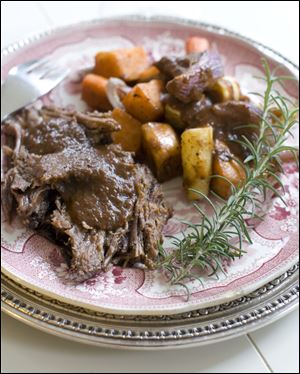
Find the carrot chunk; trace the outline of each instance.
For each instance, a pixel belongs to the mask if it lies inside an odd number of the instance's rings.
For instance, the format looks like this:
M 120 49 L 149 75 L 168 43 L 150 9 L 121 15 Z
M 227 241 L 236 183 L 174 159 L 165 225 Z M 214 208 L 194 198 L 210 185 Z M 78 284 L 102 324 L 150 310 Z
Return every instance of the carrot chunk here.
M 103 110 L 107 110 L 111 109 L 111 105 L 107 97 L 106 91 L 107 79 L 98 75 L 92 74 L 87 74 L 84 78 L 82 82 L 82 98 L 91 108 L 96 109 Z
M 207 50 L 210 46 L 208 40 L 205 38 L 196 36 L 192 36 L 187 39 L 185 45 L 186 52 L 187 54 L 197 52 L 203 52 Z
M 123 110 L 118 108 L 115 108 L 112 113 L 112 117 L 121 125 L 121 130 L 113 133 L 112 138 L 113 136 L 113 143 L 120 144 L 125 151 L 133 152 L 138 153 L 141 147 L 141 123 Z
M 161 102 L 161 95 L 163 88 L 163 82 L 159 80 L 153 80 L 146 83 L 140 83 L 134 86 L 130 92 L 124 97 L 123 102 L 127 112 L 132 115 L 143 123 L 158 120 L 163 114 L 163 106 Z
M 130 81 L 137 80 L 141 72 L 145 70 L 149 65 L 148 56 L 146 52 L 143 47 L 132 47 L 134 48 L 120 49 L 112 51 L 108 51 L 98 52 L 95 59 L 96 59 L 95 69 L 94 72 L 106 78 L 115 77 L 123 79 L 126 81 Z

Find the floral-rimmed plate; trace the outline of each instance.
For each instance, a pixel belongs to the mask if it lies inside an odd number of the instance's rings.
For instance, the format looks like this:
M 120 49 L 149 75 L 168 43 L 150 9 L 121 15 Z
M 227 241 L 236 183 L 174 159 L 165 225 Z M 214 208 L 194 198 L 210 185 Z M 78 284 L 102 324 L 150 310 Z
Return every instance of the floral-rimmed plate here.
M 20 285 L 5 276 L 2 277 L 1 298 L 1 309 L 15 318 L 43 331 L 75 341 L 101 346 L 125 349 L 161 350 L 202 345 L 217 342 L 244 334 L 275 321 L 298 307 L 299 291 L 299 264 L 296 264 L 283 274 L 248 295 L 235 300 L 208 308 L 196 309 L 190 312 L 168 315 L 153 316 L 123 315 L 111 314 L 98 312 L 61 302 Z
M 247 248 L 248 253 L 241 259 L 228 266 L 226 276 L 220 275 L 219 279 L 209 278 L 203 287 L 196 282 L 189 285 L 192 295 L 189 301 L 185 301 L 184 292 L 181 288 L 169 287 L 163 274 L 159 272 L 146 272 L 136 269 L 122 269 L 116 266 L 106 273 L 78 285 L 64 284 L 64 275 L 68 270 L 58 247 L 36 234 L 25 229 L 16 220 L 11 227 L 3 221 L 1 238 L 2 244 L 2 272 L 19 283 L 50 297 L 61 301 L 95 310 L 119 314 L 159 315 L 177 313 L 217 305 L 238 298 L 251 292 L 287 271 L 298 260 L 298 192 L 299 188 L 298 173 L 294 164 L 285 164 L 286 174 L 283 180 L 285 191 L 287 206 L 283 206 L 278 199 L 272 199 L 265 221 L 257 226 L 252 235 L 253 244 Z M 143 44 L 155 59 L 166 54 L 180 54 L 183 50 L 184 40 L 188 35 L 200 34 L 208 38 L 219 50 L 224 59 L 226 72 L 236 76 L 245 90 L 254 91 L 263 89 L 252 76 L 261 74 L 260 58 L 267 55 L 273 66 L 279 62 L 284 64 L 284 74 L 297 74 L 297 69 L 294 65 L 275 53 L 255 43 L 251 43 L 229 32 L 210 26 L 176 20 L 159 18 L 123 18 L 84 23 L 67 27 L 10 47 L 3 52 L 2 71 L 3 79 L 11 66 L 31 59 L 47 56 L 72 69 L 70 77 L 42 101 L 65 106 L 75 106 L 80 109 L 84 109 L 84 105 L 80 98 L 79 69 L 90 66 L 94 53 L 101 49 L 124 47 L 134 44 Z M 165 184 L 164 189 L 167 198 L 175 208 L 175 217 L 193 221 L 198 219 L 197 214 L 185 199 L 179 179 Z M 165 229 L 165 234 L 178 235 L 184 227 L 175 219 L 171 219 Z M 298 84 L 290 83 L 286 86 L 285 95 L 297 98 Z

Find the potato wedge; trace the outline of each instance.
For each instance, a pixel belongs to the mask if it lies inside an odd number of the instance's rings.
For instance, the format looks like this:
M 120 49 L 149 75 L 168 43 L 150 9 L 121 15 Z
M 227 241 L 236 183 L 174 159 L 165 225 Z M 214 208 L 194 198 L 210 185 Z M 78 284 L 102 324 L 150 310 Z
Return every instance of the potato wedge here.
M 171 179 L 181 174 L 181 156 L 179 139 L 175 131 L 169 124 L 150 122 L 142 125 L 142 145 L 145 152 L 148 163 L 159 182 L 163 182 Z
M 238 101 L 241 99 L 242 95 L 241 90 L 239 84 L 235 78 L 229 76 L 225 76 L 216 80 L 213 84 L 207 91 L 208 96 L 212 99 L 213 102 L 218 103 L 227 101 L 232 100 Z
M 143 47 L 137 47 L 121 49 L 110 51 L 102 51 L 97 53 L 95 60 L 95 68 L 94 72 L 106 78 L 115 77 L 120 78 L 126 81 L 133 81 L 138 79 L 140 75 L 149 65 L 148 55 L 147 54 Z
M 141 147 L 141 123 L 123 110 L 118 108 L 115 108 L 112 113 L 112 117 L 121 125 L 121 130 L 116 132 L 112 133 L 113 143 L 120 144 L 122 148 L 126 151 L 138 153 Z
M 132 115 L 143 123 L 159 120 L 158 119 L 162 116 L 164 111 L 163 106 L 161 102 L 161 95 L 163 88 L 163 82 L 159 80 L 151 80 L 150 82 L 144 83 L 140 83 L 134 86 L 130 92 L 124 97 L 123 102 L 127 112 Z
M 213 127 L 201 127 L 185 130 L 181 136 L 181 149 L 183 172 L 183 183 L 189 200 L 194 200 L 201 199 L 201 196 L 190 190 L 191 188 L 200 191 L 203 195 L 208 195 L 209 191 L 210 179 L 212 172 L 212 158 L 214 145 L 213 136 Z
M 216 140 L 215 145 L 215 153 L 213 157 L 213 162 L 212 171 L 213 175 L 219 175 L 229 180 L 229 182 L 222 178 L 212 178 L 211 183 L 211 189 L 220 196 L 225 199 L 229 198 L 231 194 L 231 186 L 230 181 L 236 188 L 242 185 L 246 177 L 245 171 L 240 164 L 231 158 L 232 156 L 230 151 L 227 145 L 223 142 L 219 140 Z
M 186 126 L 187 128 L 187 124 L 183 122 L 181 111 L 177 108 L 168 103 L 165 105 L 164 112 L 166 121 L 171 124 L 174 128 L 180 131 L 182 131 Z

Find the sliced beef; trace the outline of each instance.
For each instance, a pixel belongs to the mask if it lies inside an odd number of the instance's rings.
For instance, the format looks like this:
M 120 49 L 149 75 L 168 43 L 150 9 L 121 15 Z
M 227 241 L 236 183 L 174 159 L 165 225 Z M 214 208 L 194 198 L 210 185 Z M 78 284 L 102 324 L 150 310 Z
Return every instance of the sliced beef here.
M 11 168 L 6 173 L 1 185 L 1 203 L 3 212 L 8 220 L 11 221 L 13 210 L 17 202 L 20 202 L 23 207 L 19 209 L 21 213 L 24 209 L 24 204 L 30 204 L 29 198 L 25 197 L 29 194 L 30 188 L 34 186 L 35 173 L 34 166 L 41 157 L 28 152 L 22 145 L 18 153 L 14 152 L 11 161 Z M 16 208 L 19 208 L 18 204 Z
M 127 220 L 131 217 L 134 203 L 136 198 L 134 185 L 135 181 L 135 173 L 136 165 L 130 153 L 121 151 L 118 146 L 107 146 L 99 148 L 81 148 L 79 153 L 77 150 L 67 151 L 53 155 L 46 155 L 41 158 L 37 168 L 37 174 L 41 184 L 51 184 L 59 193 L 68 207 L 68 211 L 74 222 L 81 226 L 83 221 L 90 227 L 106 230 L 113 230 L 124 225 Z
M 62 245 L 70 261 L 69 279 L 79 281 L 86 279 L 107 268 L 111 262 L 133 265 L 137 263 L 152 268 L 157 255 L 163 226 L 171 215 L 171 211 L 164 200 L 160 187 L 148 167 L 135 163 L 132 153 L 125 152 L 117 145 L 110 144 L 110 132 L 118 130 L 119 126 L 109 114 L 90 113 L 84 114 L 50 107 L 39 110 L 24 111 L 22 115 L 13 120 L 18 130 L 20 144 L 17 149 L 12 145 L 8 147 L 11 160 L 10 167 L 5 177 L 3 187 L 5 203 L 5 210 L 9 215 L 14 208 L 27 227 L 35 229 Z
M 4 135 L 5 133 L 7 139 L 5 147 L 6 147 L 6 153 L 9 153 L 9 149 L 15 153 L 17 155 L 19 151 L 21 146 L 22 136 L 22 128 L 19 122 L 15 120 L 11 119 L 6 122 L 5 126 L 3 126 L 2 131 Z
M 51 191 L 49 187 L 45 186 L 46 187 L 40 187 L 33 189 L 29 189 L 22 193 L 18 192 L 13 192 L 17 205 L 17 212 L 24 224 L 32 229 L 38 229 L 45 221 L 50 209 L 51 203 Z
M 5 219 L 7 219 L 9 223 L 10 221 L 11 223 L 13 213 L 15 206 L 15 202 L 14 197 L 11 190 L 11 185 L 13 181 L 14 177 L 14 169 L 12 168 L 6 172 L 5 176 L 1 182 L 1 209 L 4 215 Z
M 153 261 L 158 254 L 158 244 L 162 243 L 162 230 L 167 221 L 171 217 L 172 212 L 165 200 L 161 189 L 154 178 L 149 168 L 145 166 L 140 166 L 138 170 L 138 176 L 136 185 L 137 199 L 135 207 L 134 218 L 131 225 L 130 240 L 131 256 L 137 259 L 144 260 L 148 266 L 153 267 Z
M 59 118 L 53 118 L 48 121 L 39 123 L 35 126 L 31 126 L 25 129 L 24 133 L 23 144 L 29 152 L 40 155 L 51 154 L 62 151 L 68 148 L 76 148 L 78 145 L 86 143 L 87 139 L 84 129 L 74 121 L 69 121 Z
M 109 133 L 116 131 L 120 129 L 120 125 L 113 119 L 110 111 L 104 113 L 96 112 L 98 111 L 84 113 L 76 111 L 68 110 L 51 106 L 49 106 L 44 108 L 41 114 L 43 116 L 43 120 L 46 121 L 50 118 L 62 118 L 68 121 L 73 120 L 79 124 L 89 129 L 99 130 L 102 134 Z
M 104 246 L 105 232 L 94 230 L 90 231 L 79 227 L 73 223 L 71 218 L 68 213 L 65 205 L 58 200 L 56 202 L 56 208 L 53 212 L 50 219 L 50 223 L 55 231 L 57 238 L 60 238 L 60 242 L 66 241 L 63 243 L 70 248 L 72 252 L 71 256 L 70 271 L 68 274 L 68 279 L 80 282 L 93 276 L 103 268 L 104 254 Z
M 30 152 L 37 154 L 47 154 L 62 151 L 68 148 L 76 148 L 80 145 L 88 143 L 94 145 L 111 143 L 111 132 L 120 130 L 120 126 L 112 117 L 110 112 L 106 113 L 88 113 L 86 114 L 74 111 L 69 111 L 53 107 L 47 107 L 40 111 L 40 116 L 33 110 L 25 112 L 28 121 L 24 121 L 24 136 L 23 143 Z

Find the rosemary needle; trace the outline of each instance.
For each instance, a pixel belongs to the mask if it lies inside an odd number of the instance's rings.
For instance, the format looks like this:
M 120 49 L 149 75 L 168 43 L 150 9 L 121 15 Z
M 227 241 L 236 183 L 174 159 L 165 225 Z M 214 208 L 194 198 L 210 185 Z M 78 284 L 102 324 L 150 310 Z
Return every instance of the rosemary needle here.
M 251 243 L 250 228 L 244 219 L 251 217 L 264 218 L 260 212 L 264 210 L 262 197 L 266 198 L 267 191 L 271 191 L 275 195 L 282 199 L 282 188 L 278 190 L 278 185 L 282 187 L 279 171 L 283 173 L 282 162 L 278 154 L 284 151 L 292 152 L 297 160 L 297 149 L 284 144 L 293 126 L 297 123 L 296 118 L 299 109 L 295 107 L 289 109 L 290 101 L 273 88 L 275 83 L 280 83 L 288 77 L 279 77 L 272 73 L 266 60 L 263 60 L 266 87 L 263 97 L 263 112 L 257 138 L 251 143 L 245 136 L 239 141 L 248 149 L 249 155 L 242 164 L 246 174 L 246 179 L 242 187 L 236 188 L 231 184 L 232 193 L 227 201 L 223 201 L 223 205 L 217 204 L 197 190 L 193 190 L 203 197 L 212 206 L 214 213 L 210 218 L 204 215 L 199 205 L 194 205 L 200 215 L 200 221 L 197 225 L 185 222 L 189 230 L 184 234 L 182 239 L 174 237 L 173 242 L 174 248 L 168 253 L 160 245 L 160 254 L 161 260 L 158 267 L 165 270 L 170 274 L 170 283 L 182 286 L 190 296 L 186 281 L 198 279 L 203 284 L 203 278 L 199 275 L 204 269 L 209 270 L 209 276 L 217 274 L 220 270 L 224 272 L 222 262 L 226 259 L 235 260 L 243 255 L 242 245 L 244 241 Z M 274 107 L 281 114 L 280 118 L 271 114 Z M 237 244 L 232 244 L 232 239 L 236 239 Z

